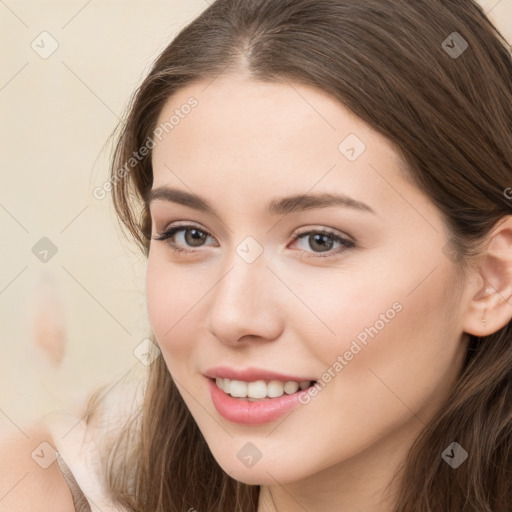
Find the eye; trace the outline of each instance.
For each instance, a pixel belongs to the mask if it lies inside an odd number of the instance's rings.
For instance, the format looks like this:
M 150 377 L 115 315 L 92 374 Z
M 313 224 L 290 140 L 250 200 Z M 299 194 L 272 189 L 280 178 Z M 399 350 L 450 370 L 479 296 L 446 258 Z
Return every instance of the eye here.
M 353 241 L 343 237 L 336 233 L 325 229 L 310 229 L 296 235 L 292 243 L 302 243 L 302 249 L 306 252 L 305 257 L 334 257 L 356 245 Z M 194 248 L 198 248 L 204 246 L 207 239 L 210 238 L 214 240 L 209 232 L 194 225 L 175 225 L 167 228 L 161 233 L 152 239 L 162 241 L 166 241 L 173 252 L 180 253 L 195 253 Z
M 316 230 L 309 229 L 308 231 L 297 234 L 294 241 L 302 242 L 303 246 L 302 248 L 308 253 L 308 248 L 312 249 L 313 253 L 309 252 L 305 257 L 330 257 L 338 255 L 348 249 L 355 247 L 355 243 L 351 240 L 344 238 L 336 233 L 324 229 Z M 336 244 L 338 244 L 337 248 L 333 249 Z
M 208 232 L 193 225 L 176 225 L 168 228 L 154 238 L 154 240 L 163 241 L 167 241 L 168 244 L 173 251 L 178 252 L 190 253 L 195 251 L 185 248 L 188 247 L 193 248 L 203 246 L 208 237 L 212 238 Z

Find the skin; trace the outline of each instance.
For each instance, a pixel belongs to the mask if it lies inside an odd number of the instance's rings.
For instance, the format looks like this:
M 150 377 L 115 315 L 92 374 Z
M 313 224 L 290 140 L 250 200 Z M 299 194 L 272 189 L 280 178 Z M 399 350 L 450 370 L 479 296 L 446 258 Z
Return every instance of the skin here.
M 3 432 L 0 441 L 0 512 L 7 512 L 12 510 L 42 512 L 53 510 L 57 512 L 74 512 L 74 508 L 71 493 L 61 472 L 55 461 L 45 469 L 36 463 L 31 455 L 35 453 L 49 453 L 49 448 L 45 447 L 43 452 L 41 452 L 41 443 L 48 443 L 55 447 L 51 434 L 46 425 L 40 421 L 24 428 L 24 436 L 19 430 L 8 435 Z
M 87 424 L 83 420 L 85 412 L 77 409 L 72 412 L 57 411 L 46 415 L 38 421 L 23 426 L 23 431 L 12 431 L 9 435 L 2 431 L 0 439 L 0 512 L 21 511 L 42 512 L 75 512 L 71 491 L 54 457 L 47 468 L 36 463 L 40 453 L 50 458 L 52 448 L 57 450 L 65 462 L 93 511 L 110 512 L 124 512 L 125 509 L 113 503 L 110 499 L 101 456 L 109 451 L 108 443 L 113 442 L 119 428 L 126 419 L 127 405 L 131 396 L 118 394 L 120 390 L 108 394 L 97 408 Z
M 504 298 L 510 289 L 509 278 L 500 279 L 510 270 L 510 221 L 491 234 L 502 253 L 488 253 L 485 265 L 462 279 L 459 266 L 442 251 L 448 240 L 442 216 L 428 197 L 406 180 L 400 158 L 390 142 L 324 92 L 300 84 L 254 82 L 241 73 L 187 86 L 167 101 L 158 122 L 164 122 L 193 95 L 199 105 L 158 142 L 153 151 L 154 187 L 173 187 L 202 196 L 214 207 L 218 217 L 178 203 L 158 199 L 151 202 L 152 234 L 155 238 L 171 225 L 191 225 L 208 234 L 201 246 L 190 245 L 182 229 L 173 238 L 175 245 L 193 252 L 173 252 L 170 241 L 152 239 L 147 268 L 147 305 L 150 322 L 168 368 L 219 465 L 235 479 L 262 486 L 259 512 L 303 510 L 310 512 L 392 511 L 394 485 L 384 492 L 417 436 L 446 398 L 463 363 L 469 333 L 495 332 L 511 318 L 510 306 L 495 293 L 483 293 L 490 280 Z M 402 308 L 307 405 L 301 405 L 284 418 L 260 426 L 245 426 L 226 421 L 213 407 L 203 373 L 212 366 L 257 367 L 320 379 L 365 328 L 374 325 L 397 302 Z M 263 209 L 273 198 L 311 192 L 339 192 L 370 205 L 374 213 L 341 206 L 310 209 L 277 216 L 268 215 Z M 356 243 L 346 250 L 335 241 L 326 258 L 311 237 L 296 238 L 297 233 L 324 228 Z M 367 149 L 352 163 L 337 147 L 351 133 L 365 143 Z M 264 251 L 253 263 L 246 263 L 235 250 L 248 235 L 254 238 Z M 253 468 L 244 467 L 236 453 L 249 441 L 263 454 Z

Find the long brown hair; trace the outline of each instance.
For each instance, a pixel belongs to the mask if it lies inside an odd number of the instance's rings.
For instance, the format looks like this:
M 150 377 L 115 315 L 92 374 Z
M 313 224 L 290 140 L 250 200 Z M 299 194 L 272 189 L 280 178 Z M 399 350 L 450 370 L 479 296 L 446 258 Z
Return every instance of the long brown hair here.
M 178 34 L 158 58 L 130 103 L 126 122 L 122 125 L 112 164 L 113 200 L 119 219 L 147 256 L 152 231 L 145 196 L 152 183 L 151 152 L 120 176 L 120 170 L 153 133 L 164 103 L 178 90 L 198 80 L 213 80 L 221 74 L 242 72 L 259 81 L 287 81 L 314 86 L 330 94 L 393 143 L 407 165 L 407 175 L 443 213 L 451 246 L 463 271 L 488 232 L 504 216 L 512 213 L 512 204 L 503 191 L 512 184 L 512 64 L 508 44 L 473 0 L 217 0 Z M 395 512 L 510 512 L 512 505 L 512 323 L 484 338 L 471 336 L 464 368 L 445 404 L 416 441 L 400 474 L 401 486 Z M 129 510 L 139 512 L 182 512 L 192 508 L 201 512 L 256 512 L 259 487 L 236 482 L 219 467 L 179 393 L 161 357 L 151 365 L 143 405 L 109 454 L 108 475 L 112 497 Z M 454 471 L 441 457 L 443 450 L 456 440 L 470 455 L 467 461 Z

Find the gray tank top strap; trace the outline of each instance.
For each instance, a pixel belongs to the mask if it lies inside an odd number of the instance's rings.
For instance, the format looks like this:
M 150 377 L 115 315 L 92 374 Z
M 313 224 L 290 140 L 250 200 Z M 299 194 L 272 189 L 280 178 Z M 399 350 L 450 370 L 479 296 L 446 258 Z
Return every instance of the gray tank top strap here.
M 74 506 L 76 512 L 92 512 L 90 505 L 75 479 L 70 469 L 65 462 L 58 452 L 56 452 L 56 458 L 57 462 L 66 481 L 71 492 L 72 497 Z

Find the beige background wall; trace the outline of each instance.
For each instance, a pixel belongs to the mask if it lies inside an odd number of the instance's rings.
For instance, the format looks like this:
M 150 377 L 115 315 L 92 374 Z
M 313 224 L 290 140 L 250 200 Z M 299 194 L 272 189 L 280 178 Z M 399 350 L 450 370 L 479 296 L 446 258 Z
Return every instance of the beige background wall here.
M 208 6 L 205 0 L 128 1 L 114 0 L 74 0 L 70 1 L 0 0 L 0 31 L 3 49 L 0 64 L 0 141 L 1 146 L 0 203 L 1 264 L 0 269 L 0 433 L 12 430 L 34 416 L 75 403 L 100 383 L 123 376 L 130 367 L 141 365 L 132 352 L 149 333 L 144 300 L 144 263 L 134 247 L 120 236 L 108 197 L 103 200 L 94 199 L 92 189 L 107 180 L 109 146 L 104 146 L 133 91 L 141 81 L 152 61 L 178 30 Z M 482 0 L 483 7 L 512 43 L 512 0 Z M 66 345 L 61 364 L 53 365 L 35 345 L 55 338 Z M 48 242 L 39 242 L 44 237 L 48 238 L 57 251 L 54 256 Z

